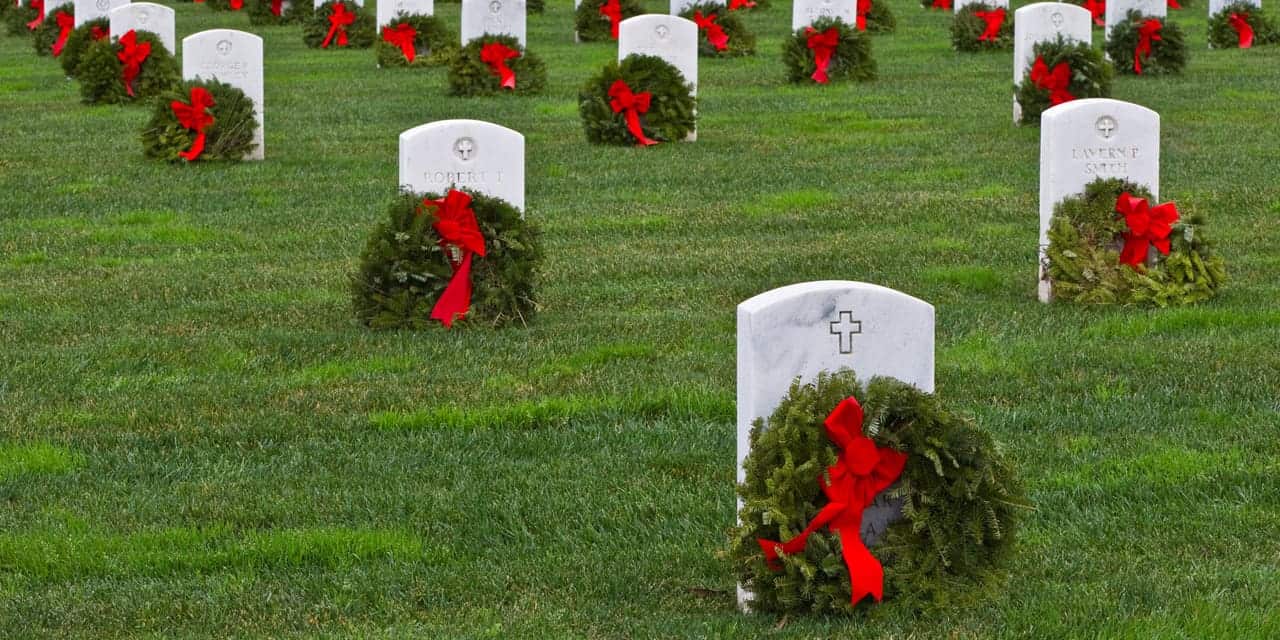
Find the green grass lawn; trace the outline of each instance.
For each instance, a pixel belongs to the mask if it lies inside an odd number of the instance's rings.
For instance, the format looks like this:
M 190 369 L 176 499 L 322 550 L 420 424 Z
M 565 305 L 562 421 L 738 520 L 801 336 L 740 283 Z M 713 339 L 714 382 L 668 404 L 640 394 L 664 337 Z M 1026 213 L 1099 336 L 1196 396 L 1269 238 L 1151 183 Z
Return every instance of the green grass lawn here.
M 914 0 L 890 0 L 900 29 L 873 42 L 881 79 L 862 85 L 788 87 L 780 58 L 790 2 L 746 17 L 762 41 L 755 59 L 701 61 L 699 142 L 642 149 L 587 146 L 576 111 L 576 88 L 616 53 L 613 44 L 574 44 L 569 0 L 552 0 L 547 14 L 530 16 L 530 47 L 548 63 L 550 88 L 541 99 L 447 98 L 444 71 L 375 70 L 371 51 L 308 51 L 297 27 L 266 29 L 266 163 L 172 167 L 143 160 L 137 136 L 147 109 L 84 106 L 53 60 L 35 57 L 26 38 L 0 37 L 0 637 L 717 638 L 1277 638 L 1280 630 L 1280 128 L 1280 47 L 1208 52 L 1204 0 L 1172 15 L 1187 30 L 1192 62 L 1181 78 L 1119 78 L 1113 93 L 1163 115 L 1162 196 L 1207 215 L 1233 279 L 1213 303 L 1173 310 L 1083 308 L 1035 302 L 1039 130 L 1010 126 L 1010 54 L 960 55 L 950 50 L 947 13 L 922 11 Z M 859 279 L 903 290 L 938 307 L 937 393 L 996 433 L 1020 468 L 1037 510 L 1028 516 L 1005 590 L 981 607 L 918 614 L 888 602 L 861 619 L 743 617 L 734 610 L 733 577 L 718 555 L 734 517 L 734 305 L 773 287 L 814 279 Z M 346 284 L 360 250 L 396 188 L 397 135 L 406 128 L 445 118 L 479 118 L 517 129 L 528 138 L 528 215 L 543 224 L 547 251 L 541 313 L 530 326 L 491 331 L 370 332 L 353 323 Z M 246 16 L 178 4 L 179 37 L 212 27 L 250 28 Z M 438 12 L 457 25 L 458 5 L 440 4 Z

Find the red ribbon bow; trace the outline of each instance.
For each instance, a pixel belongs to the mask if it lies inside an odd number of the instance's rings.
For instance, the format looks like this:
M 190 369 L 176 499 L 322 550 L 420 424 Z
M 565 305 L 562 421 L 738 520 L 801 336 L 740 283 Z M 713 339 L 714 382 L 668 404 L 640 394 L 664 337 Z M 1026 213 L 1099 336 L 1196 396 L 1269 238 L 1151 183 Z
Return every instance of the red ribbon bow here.
M 870 10 L 872 4 L 871 0 L 857 0 L 856 7 L 856 29 L 859 31 L 866 31 L 866 15 Z
M 1167 5 L 1168 9 L 1179 10 L 1183 9 L 1177 0 L 1168 0 Z
M 952 9 L 952 0 L 933 0 L 931 7 L 935 9 L 950 10 Z
M 29 30 L 34 30 L 39 27 L 41 23 L 45 20 L 45 13 L 44 0 L 29 0 L 29 6 L 37 10 L 37 17 L 26 25 Z
M 1084 0 L 1083 7 L 1090 11 L 1094 23 L 1098 26 L 1105 26 L 1105 16 L 1106 4 L 1105 0 Z
M 151 52 L 151 44 L 145 41 L 138 44 L 136 30 L 130 30 L 118 39 L 121 49 L 116 55 L 123 65 L 122 77 L 127 93 L 132 98 L 134 94 L 133 84 L 140 71 L 141 64 L 147 59 Z
M 1041 55 L 1036 60 L 1030 71 L 1030 78 L 1035 85 L 1050 92 L 1051 105 L 1054 106 L 1076 99 L 1068 90 L 1072 77 L 1072 72 L 1067 62 L 1060 62 L 1051 71 Z
M 839 33 L 837 28 L 832 27 L 821 33 L 811 27 L 805 27 L 806 46 L 814 52 L 815 71 L 811 77 L 814 81 L 824 84 L 830 80 L 827 73 L 831 58 L 839 42 Z
M 753 0 L 729 0 L 729 10 L 731 11 L 743 8 L 755 8 L 758 4 Z
M 399 48 L 406 59 L 410 63 L 414 62 L 416 55 L 415 42 L 417 34 L 416 29 L 410 24 L 406 22 L 398 24 L 394 27 L 387 27 L 383 29 L 382 34 L 383 39 L 390 44 Z
M 1142 69 L 1141 62 L 1143 58 L 1150 56 L 1152 49 L 1152 40 L 1160 41 L 1162 39 L 1159 33 L 1163 25 L 1158 19 L 1151 18 L 1144 21 L 1139 28 L 1139 41 L 1135 48 L 1134 61 L 1134 68 L 1135 74 L 1142 74 Z
M 718 51 L 723 51 L 727 49 L 729 38 L 720 25 L 716 23 L 717 14 L 712 14 L 704 16 L 701 11 L 695 11 L 694 17 L 694 21 L 698 28 L 705 31 L 709 43 Z
M 610 22 L 611 39 L 618 39 L 619 24 L 622 18 L 619 0 L 608 0 L 599 6 L 599 14 L 607 18 Z
M 215 104 L 212 96 L 204 87 L 193 87 L 190 92 L 188 104 L 176 100 L 171 102 L 171 108 L 181 125 L 185 128 L 196 132 L 196 136 L 189 150 L 178 154 L 189 162 L 195 160 L 203 152 L 206 139 L 206 129 L 214 123 L 214 116 L 206 110 Z
M 510 59 L 520 58 L 521 53 L 498 42 L 492 42 L 484 45 L 480 51 L 480 60 L 490 66 L 491 72 L 499 77 L 502 88 L 515 90 L 516 80 L 514 71 L 507 66 L 506 61 Z
M 1254 37 L 1254 33 L 1253 29 L 1247 20 L 1249 14 L 1231 13 L 1228 19 L 1230 26 L 1238 33 L 1238 44 L 1239 48 L 1251 48 Z
M 74 28 L 74 16 L 63 11 L 58 11 L 55 15 L 55 21 L 60 30 L 59 34 L 55 42 L 52 46 L 51 52 L 54 57 L 60 56 L 66 43 L 68 37 Z
M 230 9 L 234 11 L 240 11 L 243 7 L 243 0 L 229 0 Z
M 979 41 L 996 41 L 999 35 L 1000 30 L 1004 23 L 1006 16 L 1006 9 L 1002 8 L 997 8 L 992 11 L 977 11 L 974 15 L 987 23 L 983 34 L 979 37 Z
M 905 466 L 907 454 L 885 447 L 879 447 L 862 433 L 863 409 L 854 397 L 843 400 L 829 415 L 824 422 L 826 434 L 840 449 L 837 463 L 829 468 L 818 480 L 829 502 L 818 513 L 803 532 L 785 543 L 758 539 L 769 566 L 778 571 L 777 559 L 781 554 L 791 555 L 803 551 L 811 534 L 824 525 L 839 536 L 843 558 L 849 571 L 852 595 L 851 603 L 856 604 L 869 594 L 879 602 L 883 595 L 883 567 L 862 542 L 860 535 L 862 512 L 874 502 L 875 496 L 895 482 Z
M 610 99 L 610 107 L 614 113 L 624 112 L 628 130 L 636 139 L 639 146 L 649 146 L 659 142 L 649 138 L 644 134 L 639 117 L 650 109 L 652 96 L 651 92 L 634 93 L 630 87 L 621 79 L 617 79 L 611 86 L 608 92 Z
M 1148 253 L 1148 247 L 1154 245 L 1164 256 L 1170 253 L 1170 243 L 1169 236 L 1172 230 L 1172 224 L 1180 218 L 1175 203 L 1170 202 L 1151 207 L 1146 199 L 1135 197 L 1127 192 L 1120 194 L 1115 208 L 1124 218 L 1129 230 L 1124 235 L 1125 242 L 1120 257 L 1120 262 L 1138 269 L 1145 261 Z
M 109 36 L 109 29 L 105 29 L 97 25 L 93 25 L 90 30 L 90 37 L 95 41 L 107 39 Z
M 423 199 L 423 207 L 435 209 L 433 227 L 439 236 L 453 269 L 453 276 L 433 307 L 430 317 L 449 327 L 458 319 L 464 318 L 470 307 L 472 290 L 471 269 L 473 255 L 485 256 L 485 244 L 474 211 L 471 207 L 472 197 L 467 193 L 451 188 L 444 198 L 435 200 Z M 456 257 L 458 252 L 462 253 L 460 259 Z
M 332 11 L 328 19 L 330 27 L 326 36 L 321 45 L 321 48 L 328 48 L 335 35 L 337 36 L 337 46 L 344 47 L 348 45 L 348 36 L 346 28 L 354 22 L 356 17 L 354 13 L 347 10 L 345 4 L 339 3 L 333 5 Z
M 273 15 L 277 17 L 281 17 L 283 9 L 283 0 L 271 0 L 270 10 Z

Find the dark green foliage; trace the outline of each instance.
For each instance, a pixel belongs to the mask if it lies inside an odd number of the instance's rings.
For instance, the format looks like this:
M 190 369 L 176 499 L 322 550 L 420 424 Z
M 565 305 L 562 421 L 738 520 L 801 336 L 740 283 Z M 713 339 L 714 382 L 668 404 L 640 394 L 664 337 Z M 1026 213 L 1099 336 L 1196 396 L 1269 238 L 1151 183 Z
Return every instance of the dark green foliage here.
M 877 1 L 873 0 L 865 16 L 865 32 L 872 34 L 890 33 L 896 30 L 896 18 L 885 1 Z
M 971 4 L 963 7 L 955 13 L 951 27 L 952 46 L 958 51 L 971 52 L 1011 49 L 1012 45 L 1013 27 L 1012 22 L 1013 12 L 1008 12 L 995 40 L 981 41 L 980 37 L 986 32 L 987 22 L 975 14 L 994 10 L 998 7 L 985 4 Z
M 541 59 L 525 50 L 514 36 L 487 34 L 470 42 L 449 62 L 448 80 L 450 95 L 465 97 L 492 95 L 500 93 L 510 93 L 518 95 L 537 95 L 544 90 L 546 83 L 546 69 Z M 483 45 L 496 42 L 520 52 L 521 56 L 507 61 L 507 65 L 516 74 L 516 84 L 514 90 L 502 89 L 500 77 L 480 57 Z
M 746 27 L 738 16 L 727 10 L 725 6 L 710 1 L 688 6 L 680 16 L 693 22 L 695 13 L 700 11 L 705 16 L 716 15 L 716 23 L 722 28 L 728 38 L 727 48 L 719 52 L 709 41 L 705 30 L 699 30 L 699 39 L 698 52 L 700 57 L 732 57 L 754 55 L 756 46 L 756 38 Z
M 928 9 L 935 9 L 942 10 L 950 12 L 952 10 L 949 8 L 935 7 L 934 4 L 936 0 L 920 0 L 920 4 L 923 8 Z
M 1211 47 L 1217 49 L 1225 49 L 1238 48 L 1239 42 L 1238 34 L 1228 21 L 1231 14 L 1242 14 L 1254 33 L 1253 47 L 1280 42 L 1280 35 L 1274 22 L 1260 8 L 1244 2 L 1235 2 L 1225 7 L 1218 13 L 1209 18 L 1208 27 L 1208 40 Z
M 1204 217 L 1183 212 L 1170 233 L 1171 251 L 1167 257 L 1158 253 L 1155 263 L 1139 271 L 1119 262 L 1119 251 L 1127 225 L 1115 210 L 1118 196 L 1125 191 L 1148 200 L 1153 205 L 1148 189 L 1117 179 L 1100 179 L 1087 186 L 1083 196 L 1068 198 L 1056 206 L 1048 234 L 1047 275 L 1052 282 L 1054 299 L 1095 304 L 1119 304 L 1152 303 L 1161 307 L 1194 303 L 1213 297 L 1226 279 L 1225 263 L 1220 256 L 1215 255 L 1203 231 Z
M 545 10 L 545 0 L 528 0 L 526 7 L 527 13 L 543 13 Z
M 32 32 L 32 42 L 37 55 L 44 56 L 51 56 L 53 47 L 60 33 L 60 29 L 56 22 L 56 15 L 60 12 L 64 12 L 70 15 L 74 15 L 74 8 L 72 3 L 65 3 L 46 11 L 45 20 Z
M 824 17 L 814 22 L 810 27 L 819 33 L 835 26 L 839 32 L 839 42 L 830 62 L 827 72 L 831 82 L 843 80 L 868 81 L 876 78 L 876 63 L 872 56 L 870 38 L 839 19 Z M 801 28 L 785 41 L 783 47 L 783 57 L 789 81 L 795 83 L 811 83 L 816 67 L 813 51 L 807 47 L 806 28 Z
M 1033 48 L 1032 63 L 1041 56 L 1051 70 L 1063 61 L 1067 63 L 1072 71 L 1072 79 L 1068 90 L 1076 99 L 1110 97 L 1114 68 L 1104 58 L 1100 51 L 1085 43 L 1064 40 L 1060 35 L 1057 40 L 1037 43 Z M 1039 124 L 1042 112 L 1051 106 L 1049 90 L 1038 87 L 1030 78 L 1030 66 L 1028 71 L 1015 89 L 1016 98 L 1022 109 L 1021 120 L 1023 124 Z
M 382 67 L 396 66 L 401 67 L 411 66 L 418 67 L 437 66 L 447 64 L 457 53 L 458 35 L 450 30 L 437 16 L 401 13 L 391 20 L 383 30 L 393 28 L 403 23 L 411 24 L 416 31 L 415 46 L 416 55 L 413 62 L 409 63 L 400 48 L 387 42 L 379 34 L 373 46 L 378 65 Z
M 766 566 L 757 538 L 785 541 L 802 531 L 827 502 L 817 479 L 837 460 L 838 450 L 826 435 L 822 423 L 840 401 L 855 396 L 865 409 L 864 433 L 880 447 L 889 447 L 910 455 L 897 486 L 886 490 L 889 496 L 904 498 L 903 515 L 871 550 L 885 568 L 885 598 L 910 602 L 913 607 L 979 600 L 984 587 L 994 586 L 1012 549 L 1019 512 L 1028 507 L 1013 470 L 990 435 L 966 419 L 945 410 L 937 398 L 891 378 L 872 378 L 864 389 L 851 370 L 822 374 L 810 385 L 796 380 L 769 420 L 758 420 L 751 431 L 752 450 L 744 462 L 746 481 L 737 488 L 743 502 L 739 525 L 731 531 L 729 554 L 742 585 L 754 593 L 753 609 L 779 613 L 851 613 L 849 577 L 837 536 L 824 528 L 810 536 L 804 553 L 781 557 L 782 570 L 775 572 Z
M 575 27 L 578 39 L 584 42 L 605 41 L 612 41 L 611 24 L 610 20 L 599 12 L 600 7 L 604 4 L 606 0 L 583 0 L 576 10 L 575 15 Z M 620 0 L 620 11 L 622 20 L 647 13 L 642 4 L 637 0 Z
M 272 11 L 272 0 L 246 0 L 244 11 L 248 14 L 251 24 L 260 26 L 271 25 L 282 25 L 300 23 L 304 23 L 312 17 L 315 11 L 314 4 L 307 0 L 297 0 L 290 2 L 287 7 L 282 5 L 281 16 L 276 16 Z
M 1162 21 L 1163 26 L 1159 34 L 1160 40 L 1152 39 L 1151 54 L 1141 61 L 1142 75 L 1156 75 L 1180 73 L 1187 63 L 1188 53 L 1183 32 L 1177 24 Z M 1134 60 L 1136 47 L 1139 41 L 1139 26 L 1148 19 L 1136 11 L 1130 11 L 1125 19 L 1113 27 L 1105 45 L 1105 51 L 1120 74 L 1136 74 Z
M 320 48 L 329 32 L 330 24 L 328 19 L 335 5 L 340 3 L 346 5 L 347 11 L 355 14 L 355 21 L 346 27 L 349 44 L 345 47 L 338 46 L 336 34 L 327 49 L 366 48 L 372 46 L 376 36 L 376 21 L 372 11 L 364 9 L 349 0 L 329 0 L 318 7 L 303 23 L 303 40 L 308 47 Z
M 20 7 L 11 6 L 6 2 L 0 0 L 0 4 L 6 7 L 4 11 L 0 13 L 0 18 L 5 22 L 7 34 L 16 36 L 26 35 L 31 32 L 27 25 L 39 16 L 39 12 L 27 3 Z
M 139 74 L 134 81 L 134 97 L 130 97 L 126 91 L 122 75 L 123 66 L 117 55 L 121 48 L 116 38 L 91 43 L 77 68 L 77 77 L 83 102 L 91 104 L 137 103 L 174 90 L 181 83 L 181 74 L 177 62 L 156 34 L 146 31 L 136 31 L 138 44 L 146 42 L 151 44 L 151 52 L 141 66 Z
M 85 52 L 93 42 L 109 40 L 109 35 L 102 38 L 94 37 L 94 28 L 100 34 L 109 34 L 109 19 L 104 17 L 90 20 L 75 28 L 68 37 L 61 55 L 58 60 L 66 76 L 74 78 L 78 72 L 78 67 Z
M 247 7 L 248 0 L 244 0 L 242 1 L 239 9 L 233 8 L 232 3 L 233 0 L 204 0 L 204 4 L 210 9 L 214 11 L 240 11 L 246 9 Z
M 145 156 L 175 163 L 186 163 L 178 154 L 189 149 L 197 134 L 182 126 L 171 108 L 171 101 L 189 102 L 191 88 L 197 86 L 205 87 L 213 97 L 215 105 L 209 109 L 215 120 L 208 129 L 204 152 L 197 158 L 198 162 L 217 160 L 239 161 L 254 148 L 253 137 L 258 125 L 254 115 L 254 103 L 240 89 L 219 81 L 188 81 L 181 84 L 177 90 L 161 94 L 156 101 L 153 115 L 140 134 Z
M 696 127 L 696 100 L 692 92 L 692 87 L 675 67 L 658 57 L 632 54 L 620 62 L 608 62 L 601 73 L 588 81 L 579 92 L 579 109 L 588 142 L 601 144 L 636 145 L 637 141 L 627 128 L 625 113 L 615 113 L 610 106 L 609 90 L 616 80 L 622 79 L 635 93 L 648 92 L 652 94 L 650 107 L 647 113 L 640 115 L 641 126 L 646 136 L 659 141 L 683 141 Z
M 361 323 L 375 329 L 399 328 L 420 329 L 441 325 L 430 317 L 432 308 L 454 275 L 448 253 L 432 226 L 435 218 L 421 206 L 424 198 L 437 199 L 443 194 L 400 193 L 391 203 L 388 220 L 375 228 L 361 256 L 359 271 L 353 275 L 351 289 L 356 316 Z M 473 197 L 472 206 L 485 242 L 486 256 L 473 256 L 471 309 L 462 323 L 497 326 L 514 322 L 527 323 L 537 309 L 534 294 L 542 257 L 539 227 L 521 218 L 521 212 L 506 201 L 463 189 Z

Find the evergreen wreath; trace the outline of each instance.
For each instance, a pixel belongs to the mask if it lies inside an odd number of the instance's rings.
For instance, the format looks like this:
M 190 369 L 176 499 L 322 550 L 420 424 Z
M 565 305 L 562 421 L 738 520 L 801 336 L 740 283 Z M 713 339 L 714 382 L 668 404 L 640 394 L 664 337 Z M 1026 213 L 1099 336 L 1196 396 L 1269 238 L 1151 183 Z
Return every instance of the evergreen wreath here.
M 613 40 L 611 25 L 611 20 L 599 11 L 609 0 L 583 0 L 575 11 L 575 28 L 579 40 L 583 42 L 608 41 Z M 642 4 L 637 0 L 618 0 L 620 8 L 620 21 L 646 13 Z
M 56 17 L 60 13 L 65 13 L 74 17 L 74 5 L 70 3 L 63 3 L 50 9 L 46 9 L 45 18 L 32 33 L 32 42 L 38 56 L 51 56 L 53 47 L 61 33 L 61 29 L 58 25 Z
M 338 44 L 337 35 L 330 42 L 329 49 L 353 48 L 368 48 L 373 45 L 376 35 L 375 18 L 371 11 L 367 11 L 351 0 L 328 0 L 313 10 L 303 23 L 303 41 L 309 48 L 321 48 L 331 29 L 329 18 L 337 5 L 343 5 L 346 12 L 354 15 L 354 21 L 345 27 L 349 43 L 344 47 Z
M 61 54 L 58 59 L 61 66 L 66 76 L 70 78 L 77 77 L 79 64 L 86 50 L 95 42 L 110 40 L 109 27 L 109 18 L 102 17 L 87 21 L 74 29 L 68 36 Z
M 1179 74 L 1187 64 L 1188 54 L 1183 31 L 1178 25 L 1156 18 L 1149 18 L 1131 9 L 1125 19 L 1112 28 L 1105 45 L 1105 51 L 1120 74 L 1136 74 L 1135 63 L 1135 50 L 1140 41 L 1140 29 L 1147 20 L 1157 20 L 1163 25 L 1159 32 L 1159 40 L 1151 39 L 1151 53 L 1140 61 L 1141 75 Z
M 744 462 L 746 481 L 738 487 L 740 524 L 731 530 L 728 554 L 742 586 L 753 593 L 752 610 L 780 613 L 851 613 L 857 608 L 851 602 L 850 575 L 838 536 L 824 527 L 811 534 L 803 552 L 779 556 L 780 571 L 770 569 L 758 540 L 785 541 L 801 532 L 828 501 L 817 480 L 837 461 L 839 450 L 824 431 L 824 420 L 846 397 L 856 397 L 865 413 L 861 432 L 877 446 L 908 454 L 899 479 L 881 493 L 890 500 L 901 500 L 902 518 L 891 524 L 870 550 L 884 568 L 884 597 L 921 606 L 965 599 L 977 600 L 984 588 L 997 585 L 1003 563 L 1011 553 L 1021 510 L 1030 509 L 1014 471 L 991 436 L 967 419 L 945 409 L 937 398 L 893 378 L 874 377 L 863 387 L 853 371 L 821 372 L 813 383 L 803 384 L 797 379 L 772 415 L 755 423 L 750 434 L 751 450 Z
M 312 0 L 246 0 L 246 10 L 248 14 L 250 23 L 258 26 L 283 25 L 307 22 L 314 15 L 315 8 Z M 280 15 L 276 14 L 276 1 L 281 2 L 278 6 Z
M 870 81 L 877 77 L 876 63 L 872 55 L 870 38 L 838 18 L 824 17 L 815 21 L 812 25 L 795 31 L 783 44 L 783 57 L 789 81 L 795 83 L 813 82 L 812 77 L 817 69 L 814 50 L 808 47 L 808 30 L 822 34 L 832 28 L 837 29 L 839 40 L 828 65 L 827 74 L 831 81 L 841 80 Z
M 129 95 L 123 80 L 124 66 L 118 55 L 124 48 L 119 38 L 91 43 L 76 70 L 83 102 L 90 104 L 113 104 L 139 102 L 173 90 L 181 83 L 180 69 L 174 57 L 165 47 L 158 35 L 148 31 L 134 31 L 137 44 L 149 43 L 150 52 L 140 66 L 138 74 L 133 82 L 133 96 Z
M 535 95 L 541 93 L 545 87 L 547 78 L 545 66 L 540 58 L 526 51 L 514 36 L 486 34 L 472 40 L 457 53 L 449 63 L 448 80 L 450 95 L 464 97 L 492 95 L 505 92 L 521 95 Z M 515 75 L 515 88 L 510 90 L 502 88 L 502 80 L 492 67 L 481 59 L 482 48 L 491 43 L 499 44 L 517 52 L 519 56 L 506 61 L 506 65 Z
M 639 122 L 645 136 L 656 141 L 682 141 L 696 128 L 696 102 L 691 85 L 673 65 L 658 57 L 632 54 L 620 62 L 612 61 L 606 64 L 601 73 L 587 81 L 579 91 L 579 109 L 587 139 L 590 143 L 634 146 L 639 142 L 629 129 L 626 111 L 615 112 L 611 106 L 610 90 L 618 80 L 623 81 L 635 94 L 648 93 L 652 96 L 647 111 L 639 115 Z
M 865 32 L 872 34 L 890 33 L 896 31 L 896 18 L 884 0 L 869 0 L 865 16 Z
M 1172 226 L 1168 256 L 1153 250 L 1156 259 L 1137 269 L 1121 263 L 1120 248 L 1129 225 L 1117 212 L 1117 199 L 1125 192 L 1151 201 L 1149 191 L 1135 184 L 1117 179 L 1099 179 L 1087 185 L 1083 195 L 1066 199 L 1057 205 L 1048 231 L 1049 245 L 1046 254 L 1046 275 L 1051 283 L 1054 298 L 1073 302 L 1097 304 L 1122 304 L 1151 303 L 1162 307 L 1194 303 L 1213 297 L 1226 279 L 1225 262 L 1214 252 L 1203 231 L 1204 219 L 1201 215 L 1182 215 Z
M 449 63 L 457 53 L 458 36 L 449 29 L 442 20 L 433 15 L 409 14 L 400 13 L 395 16 L 382 30 L 374 45 L 375 56 L 379 67 L 400 67 L 411 66 L 415 67 L 438 66 Z M 415 59 L 410 63 L 399 47 L 387 41 L 383 36 L 390 30 L 395 30 L 400 24 L 408 24 L 416 32 L 413 43 L 415 52 Z
M 7 7 L 0 15 L 6 24 L 8 34 L 15 36 L 30 34 L 32 30 L 28 25 L 36 21 L 40 16 L 40 10 L 32 4 L 30 0 L 26 0 L 21 7 L 11 6 L 6 2 L 0 1 L 1 4 Z
M 197 134 L 183 126 L 173 111 L 172 102 L 189 103 L 192 88 L 203 87 L 213 96 L 214 104 L 209 110 L 213 116 L 213 123 L 206 131 L 204 150 L 197 160 L 202 162 L 212 160 L 241 161 L 255 146 L 253 139 L 258 124 L 254 114 L 254 103 L 240 89 L 216 80 L 184 81 L 177 89 L 160 95 L 156 102 L 152 117 L 140 133 L 145 157 L 176 163 L 184 163 L 179 154 L 190 150 Z
M 422 329 L 439 325 L 431 316 L 433 308 L 452 278 L 451 249 L 442 245 L 440 235 L 433 227 L 434 217 L 423 204 L 424 199 L 439 199 L 443 194 L 416 194 L 405 191 L 397 195 L 388 208 L 388 219 L 374 229 L 361 255 L 359 270 L 352 276 L 351 291 L 356 318 L 364 325 L 377 329 L 407 328 Z M 472 198 L 471 206 L 484 240 L 485 256 L 473 256 L 471 275 L 472 288 L 470 310 L 461 322 L 496 326 L 530 320 L 538 307 L 534 297 L 543 253 L 538 225 L 523 219 L 519 210 L 504 200 L 464 189 Z
M 1007 10 L 1003 23 L 991 39 L 981 40 L 988 30 L 988 22 L 976 14 L 980 12 L 992 12 L 1001 8 L 983 3 L 967 4 L 954 14 L 951 29 L 952 44 L 956 50 L 966 52 L 1002 50 L 1011 48 L 1013 35 L 1012 12 Z
M 696 16 L 706 20 L 711 16 L 716 16 L 713 23 L 727 38 L 722 51 L 712 43 L 710 30 L 699 27 L 698 42 L 698 54 L 702 57 L 733 57 L 754 55 L 756 48 L 756 37 L 745 26 L 739 17 L 726 9 L 725 5 L 714 2 L 702 2 L 688 6 L 679 16 L 697 23 Z
M 1105 60 L 1100 51 L 1086 43 L 1064 39 L 1059 35 L 1055 41 L 1042 41 L 1033 46 L 1033 61 L 1042 59 L 1049 69 L 1057 68 L 1059 64 L 1066 63 L 1071 71 L 1070 82 L 1067 90 L 1074 99 L 1109 97 L 1115 69 Z M 1051 91 L 1038 85 L 1032 78 L 1032 67 L 1029 67 L 1021 82 L 1015 89 L 1016 98 L 1021 108 L 1021 123 L 1038 125 L 1042 112 L 1052 106 Z
M 1219 12 L 1208 19 L 1208 40 L 1211 47 L 1217 49 L 1230 49 L 1239 47 L 1239 34 L 1232 25 L 1230 18 L 1233 14 L 1240 15 L 1253 31 L 1253 46 L 1280 43 L 1280 34 L 1274 22 L 1261 8 L 1248 3 L 1236 1 L 1225 7 Z

